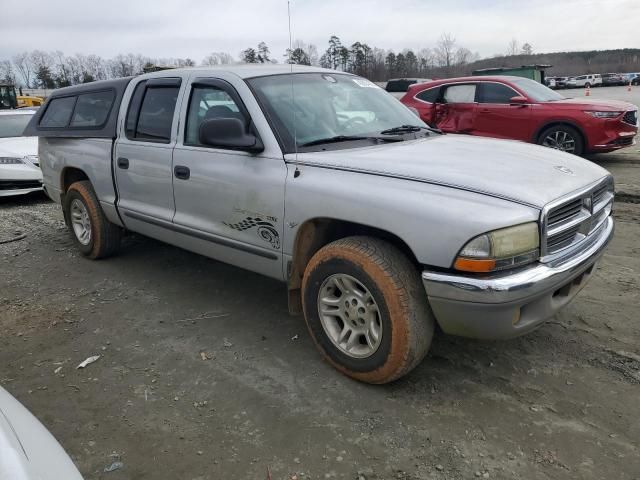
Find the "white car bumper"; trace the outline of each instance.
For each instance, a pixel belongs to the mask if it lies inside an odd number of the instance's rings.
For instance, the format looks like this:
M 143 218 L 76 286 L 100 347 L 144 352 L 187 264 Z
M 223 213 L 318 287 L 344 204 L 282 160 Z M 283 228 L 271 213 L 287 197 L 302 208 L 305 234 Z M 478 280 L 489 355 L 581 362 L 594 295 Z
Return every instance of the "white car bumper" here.
M 40 169 L 34 165 L 22 164 L 12 164 L 8 165 L 0 165 L 0 197 L 27 194 L 33 192 L 42 190 L 42 173 Z

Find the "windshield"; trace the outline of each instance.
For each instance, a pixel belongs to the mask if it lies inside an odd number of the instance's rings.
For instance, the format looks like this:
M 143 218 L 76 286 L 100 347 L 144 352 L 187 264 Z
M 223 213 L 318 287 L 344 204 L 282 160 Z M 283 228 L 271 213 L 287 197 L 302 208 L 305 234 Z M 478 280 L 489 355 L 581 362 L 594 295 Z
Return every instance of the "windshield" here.
M 14 137 L 18 137 L 22 136 L 24 129 L 32 118 L 32 114 L 17 114 L 15 115 L 0 115 L 0 138 Z
M 533 80 L 524 78 L 511 79 L 511 81 L 518 87 L 530 98 L 538 102 L 561 100 L 566 98 L 544 85 Z
M 353 75 L 312 73 L 279 75 L 253 78 L 248 81 L 266 112 L 285 147 L 286 153 L 291 153 L 306 144 L 323 139 L 335 137 L 356 137 L 377 136 L 383 131 L 405 125 L 428 126 L 396 99 L 368 80 Z

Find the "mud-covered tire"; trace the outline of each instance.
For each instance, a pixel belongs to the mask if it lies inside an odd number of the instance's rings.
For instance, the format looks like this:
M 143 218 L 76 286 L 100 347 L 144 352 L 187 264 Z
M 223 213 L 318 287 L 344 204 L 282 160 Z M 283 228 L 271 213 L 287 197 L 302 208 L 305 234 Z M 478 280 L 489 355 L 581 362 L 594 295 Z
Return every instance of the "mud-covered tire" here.
M 64 215 L 74 243 L 83 256 L 93 259 L 104 258 L 114 254 L 119 248 L 122 235 L 121 228 L 108 221 L 102 209 L 90 182 L 85 180 L 73 183 L 68 189 L 64 198 Z M 86 210 L 90 226 L 90 239 L 85 243 L 81 241 L 73 227 L 73 213 L 74 203 L 79 201 Z M 76 210 L 81 206 L 75 203 Z
M 304 314 L 308 329 L 317 347 L 330 364 L 346 375 L 366 383 L 381 384 L 391 382 L 405 375 L 418 365 L 426 355 L 432 340 L 435 322 L 417 269 L 401 251 L 390 243 L 371 237 L 350 237 L 332 242 L 321 249 L 311 258 L 305 270 L 302 285 Z M 381 340 L 375 352 L 365 358 L 354 358 L 332 340 L 323 325 L 318 305 L 323 301 L 319 298 L 320 290 L 327 281 L 337 275 L 348 275 L 369 291 L 376 304 L 381 324 Z

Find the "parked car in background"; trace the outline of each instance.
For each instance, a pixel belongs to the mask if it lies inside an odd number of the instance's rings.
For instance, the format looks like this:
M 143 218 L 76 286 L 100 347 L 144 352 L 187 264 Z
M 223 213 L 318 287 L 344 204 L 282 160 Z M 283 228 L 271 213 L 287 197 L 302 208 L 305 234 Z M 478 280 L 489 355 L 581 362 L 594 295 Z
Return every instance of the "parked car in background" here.
M 625 79 L 625 84 L 630 84 L 635 86 L 640 85 L 640 73 L 630 73 Z
M 638 130 L 638 108 L 628 102 L 599 100 L 588 97 L 573 99 L 567 98 L 539 83 L 529 79 L 509 76 L 473 77 L 447 79 L 410 87 L 401 102 L 417 111 L 423 121 L 446 132 L 467 134 L 519 140 L 551 147 L 579 155 L 590 152 L 606 152 L 632 145 Z
M 82 477 L 72 461 L 49 431 L 22 405 L 5 390 L 0 387 L 0 479 L 5 480 L 82 480 Z
M 0 110 L 0 197 L 24 194 L 42 190 L 42 174 L 39 167 L 38 146 L 38 137 L 23 137 L 22 133 L 34 114 L 36 110 L 25 108 L 14 110 Z
M 561 76 L 559 77 L 555 77 L 556 85 L 556 89 L 560 89 L 567 88 L 567 82 L 570 78 L 565 76 Z
M 574 77 L 570 77 L 567 83 L 567 88 L 576 88 L 597 87 L 602 85 L 602 78 L 600 74 L 590 74 L 588 75 L 583 75 Z
M 72 241 L 84 256 L 95 259 L 114 254 L 126 229 L 286 282 L 291 313 L 303 313 L 310 333 L 323 356 L 344 374 L 368 383 L 385 383 L 404 376 L 421 362 L 430 347 L 436 323 L 447 333 L 478 338 L 510 338 L 534 330 L 572 300 L 589 279 L 613 234 L 613 179 L 605 169 L 572 155 L 515 142 L 444 134 L 429 127 L 373 82 L 344 72 L 296 65 L 249 65 L 199 69 L 177 69 L 57 89 L 26 129 L 38 137 L 47 194 L 61 204 Z M 227 105 L 220 105 L 218 96 L 226 96 Z
M 625 85 L 625 78 L 622 74 L 616 73 L 606 73 L 601 75 L 602 77 L 602 86 L 618 86 Z
M 431 81 L 433 79 L 421 78 L 399 78 L 388 80 L 386 85 L 385 90 L 390 93 L 397 98 L 401 98 L 407 91 L 409 86 L 417 84 Z
M 558 88 L 557 87 L 557 82 L 556 77 L 546 77 L 544 83 L 546 86 L 552 89 Z

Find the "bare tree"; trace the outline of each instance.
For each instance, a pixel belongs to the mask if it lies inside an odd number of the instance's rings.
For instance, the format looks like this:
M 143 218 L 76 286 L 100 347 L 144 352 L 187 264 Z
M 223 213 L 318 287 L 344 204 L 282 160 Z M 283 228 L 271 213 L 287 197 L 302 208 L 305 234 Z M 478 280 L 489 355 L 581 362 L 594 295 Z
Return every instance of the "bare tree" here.
M 532 44 L 526 43 L 522 45 L 522 51 L 521 53 L 525 55 L 532 55 L 533 53 L 533 49 L 531 45 Z
M 506 55 L 509 56 L 518 55 L 520 52 L 519 44 L 516 38 L 512 38 L 508 45 Z
M 462 66 L 467 64 L 471 62 L 473 57 L 473 53 L 469 49 L 464 47 L 461 47 L 456 50 L 455 57 L 455 64 L 458 66 Z
M 31 87 L 31 82 L 33 73 L 31 64 L 29 60 L 30 57 L 29 52 L 24 52 L 14 55 L 13 59 L 13 63 L 18 72 L 22 78 L 26 87 Z
M 439 66 L 443 67 L 450 68 L 454 62 L 454 54 L 456 43 L 455 38 L 449 33 L 443 33 L 438 41 L 436 46 L 434 50 L 436 59 Z
M 225 52 L 213 52 L 207 56 L 202 60 L 201 64 L 204 66 L 225 65 L 234 63 L 233 57 L 229 54 Z
M 13 69 L 13 66 L 10 60 L 2 60 L 0 63 L 0 81 L 6 82 L 12 84 L 16 84 L 16 75 Z

